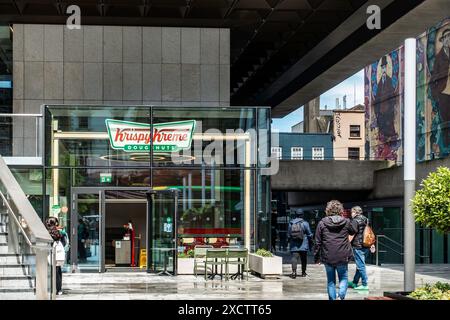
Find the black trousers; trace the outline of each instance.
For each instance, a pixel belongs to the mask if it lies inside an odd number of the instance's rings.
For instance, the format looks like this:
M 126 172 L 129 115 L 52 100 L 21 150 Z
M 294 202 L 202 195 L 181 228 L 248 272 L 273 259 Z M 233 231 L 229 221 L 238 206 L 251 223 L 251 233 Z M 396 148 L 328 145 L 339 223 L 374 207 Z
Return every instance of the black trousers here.
M 57 293 L 61 291 L 62 291 L 62 271 L 61 266 L 56 266 L 56 291 Z
M 296 251 L 298 252 L 293 252 L 292 261 L 291 259 L 292 268 L 293 272 L 296 272 L 297 268 L 298 260 L 300 257 L 302 269 L 302 274 L 306 273 L 307 261 L 307 251 Z

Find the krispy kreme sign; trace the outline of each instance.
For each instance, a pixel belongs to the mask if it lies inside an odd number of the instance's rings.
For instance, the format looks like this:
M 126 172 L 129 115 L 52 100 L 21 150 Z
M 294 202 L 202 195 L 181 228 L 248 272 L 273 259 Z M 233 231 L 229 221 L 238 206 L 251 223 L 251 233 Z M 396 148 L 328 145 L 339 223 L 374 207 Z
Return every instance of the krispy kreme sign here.
M 117 150 L 122 150 L 126 152 L 149 152 L 152 144 L 154 152 L 175 152 L 183 149 L 187 149 L 191 148 L 192 136 L 195 128 L 196 120 L 190 120 L 174 122 L 160 123 L 153 125 L 153 136 L 151 133 L 150 124 L 109 119 L 105 120 L 111 147 Z

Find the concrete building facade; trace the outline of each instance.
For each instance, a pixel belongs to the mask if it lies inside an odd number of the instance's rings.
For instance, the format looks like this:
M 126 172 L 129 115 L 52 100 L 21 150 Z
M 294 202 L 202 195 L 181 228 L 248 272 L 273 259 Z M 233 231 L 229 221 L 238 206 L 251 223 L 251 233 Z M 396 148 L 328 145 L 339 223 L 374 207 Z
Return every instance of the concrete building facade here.
M 364 107 L 359 109 L 339 110 L 333 110 L 333 127 L 334 145 L 333 152 L 335 160 L 364 160 L 365 134 L 365 114 Z
M 229 105 L 230 97 L 230 29 L 209 28 L 149 27 L 119 26 L 93 26 L 83 25 L 81 29 L 70 30 L 63 25 L 23 24 L 13 24 L 13 113 L 39 113 L 41 104 L 54 104 L 133 105 L 151 104 L 158 105 L 194 105 L 207 106 Z M 36 152 L 35 126 L 34 119 L 14 119 L 13 156 L 33 156 Z
M 272 146 L 272 154 L 277 154 L 279 159 L 284 160 L 331 160 L 333 157 L 333 140 L 331 134 L 319 133 L 312 134 L 310 133 L 279 133 L 279 146 Z

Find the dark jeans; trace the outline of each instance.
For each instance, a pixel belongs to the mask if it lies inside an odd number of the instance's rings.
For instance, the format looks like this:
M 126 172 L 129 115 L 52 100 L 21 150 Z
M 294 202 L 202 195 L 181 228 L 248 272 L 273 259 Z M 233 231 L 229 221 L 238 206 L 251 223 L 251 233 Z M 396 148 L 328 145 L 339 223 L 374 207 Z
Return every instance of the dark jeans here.
M 344 300 L 345 298 L 348 285 L 348 264 L 343 264 L 335 266 L 332 266 L 325 263 L 325 267 L 327 276 L 327 288 L 328 292 L 329 300 L 336 300 L 336 271 L 339 279 L 339 291 L 338 295 L 341 300 Z
M 355 275 L 353 279 L 353 282 L 355 286 L 357 285 L 360 279 L 362 280 L 362 284 L 363 286 L 367 286 L 368 282 L 368 278 L 367 276 L 365 260 L 369 252 L 369 248 L 353 248 L 354 257 L 356 265 L 356 271 Z
M 86 250 L 84 242 L 83 243 L 81 239 L 78 239 L 78 256 L 81 261 L 79 262 L 85 262 L 86 260 Z
M 295 271 L 296 273 L 298 260 L 300 257 L 302 269 L 302 274 L 304 274 L 306 273 L 307 261 L 307 251 L 295 251 L 297 252 L 293 252 L 292 261 L 291 259 L 292 269 L 294 273 Z
M 61 266 L 56 266 L 56 292 L 58 292 L 62 291 L 62 270 Z

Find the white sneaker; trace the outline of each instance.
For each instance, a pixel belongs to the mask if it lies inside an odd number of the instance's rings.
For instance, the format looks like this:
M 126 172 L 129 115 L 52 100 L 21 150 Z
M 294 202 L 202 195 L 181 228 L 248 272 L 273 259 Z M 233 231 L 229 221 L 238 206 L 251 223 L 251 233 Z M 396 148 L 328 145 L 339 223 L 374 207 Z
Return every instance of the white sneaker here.
M 56 294 L 58 295 L 62 295 L 63 293 L 64 292 L 60 291 Z

